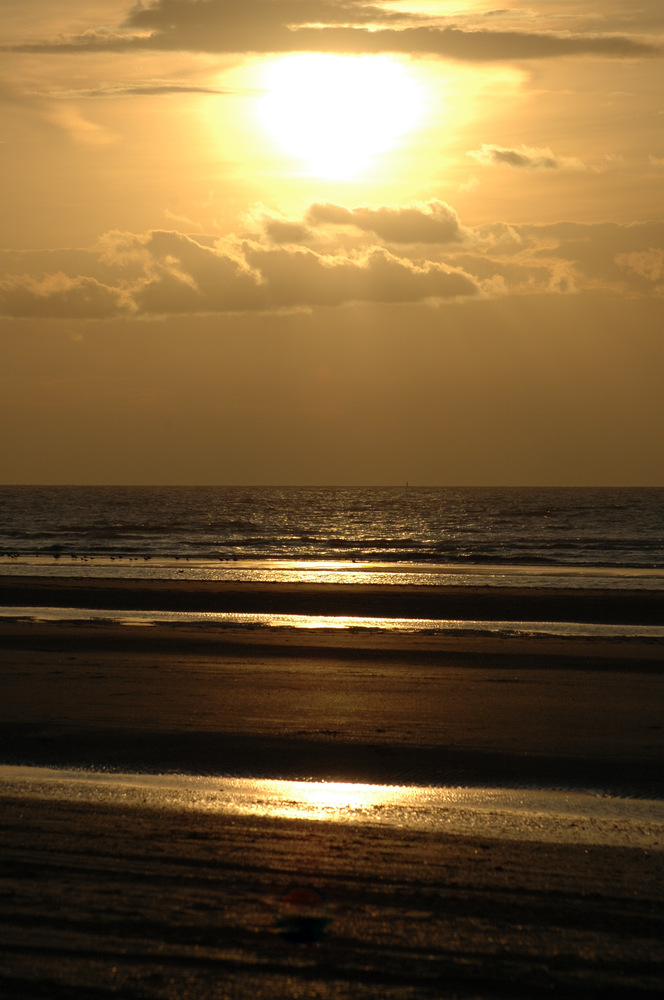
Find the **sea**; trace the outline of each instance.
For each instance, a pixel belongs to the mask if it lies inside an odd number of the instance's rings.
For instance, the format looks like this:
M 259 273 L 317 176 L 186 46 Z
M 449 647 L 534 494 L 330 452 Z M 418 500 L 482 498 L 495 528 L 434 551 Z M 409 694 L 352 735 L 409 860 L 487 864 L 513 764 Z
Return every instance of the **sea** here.
M 445 586 L 533 587 L 661 591 L 664 598 L 664 488 L 486 488 L 124 487 L 0 486 L 0 575 L 152 580 L 156 579 Z M 620 641 L 633 636 L 664 645 L 664 623 L 640 626 L 553 622 L 456 622 L 290 616 L 128 612 L 81 609 L 0 607 L 0 615 L 38 619 L 110 618 L 128 626 L 166 620 L 257 628 L 342 628 L 579 636 Z M 170 777 L 167 791 L 192 805 L 214 798 L 215 808 L 260 813 L 267 803 L 298 803 L 299 815 L 312 818 L 311 800 L 323 795 L 322 818 L 357 818 L 356 789 L 347 786 L 277 789 L 264 781 L 231 788 L 190 787 L 191 777 Z M 520 837 L 536 815 L 548 815 L 553 838 L 561 838 L 561 817 L 572 811 L 567 834 L 577 826 L 578 815 L 592 813 L 597 801 L 571 805 L 557 794 L 554 804 L 522 797 L 516 805 L 512 790 L 499 808 L 486 789 L 470 809 L 474 820 L 491 813 L 495 835 L 525 810 Z M 451 790 L 424 791 L 386 789 L 371 816 L 391 816 L 395 825 L 434 827 L 442 815 L 448 823 Z M 86 780 L 102 795 L 99 776 L 50 774 L 48 779 L 33 769 L 16 773 L 0 767 L 0 784 L 5 790 L 30 780 L 33 794 L 49 795 L 66 786 L 66 796 L 80 796 Z M 664 806 L 652 804 L 646 841 L 664 849 Z M 644 817 L 620 823 L 617 842 L 628 843 Z M 151 788 L 155 776 L 142 776 L 141 793 L 163 803 L 163 790 Z M 604 801 L 607 828 L 615 829 L 618 805 Z M 136 778 L 110 777 L 122 796 Z M 342 810 L 331 808 L 341 796 Z M 363 791 L 363 803 L 375 793 Z M 453 815 L 462 816 L 458 801 Z
M 539 586 L 556 576 L 578 585 L 650 587 L 664 576 L 664 488 L 344 488 L 0 486 L 0 573 L 124 577 L 184 576 L 193 579 L 284 578 L 284 573 L 308 571 L 340 575 L 358 574 L 360 582 L 381 571 L 389 580 L 407 572 L 410 583 L 435 583 L 444 572 L 459 577 L 482 574 L 490 584 L 508 585 L 516 575 Z
M 633 589 L 664 591 L 664 488 L 480 488 L 128 487 L 9 486 L 0 488 L 0 575 L 127 579 L 214 580 L 228 582 L 333 583 L 399 585 Z M 313 627 L 392 630 L 562 634 L 664 638 L 664 615 L 661 625 L 631 626 L 555 623 L 413 621 L 299 616 L 154 613 L 149 620 L 271 628 Z M 126 612 L 121 621 L 128 625 L 148 620 L 145 612 Z M 43 608 L 41 618 L 63 618 L 63 610 Z M 69 618 L 90 617 L 90 611 L 70 609 Z M 96 618 L 114 617 L 100 608 Z

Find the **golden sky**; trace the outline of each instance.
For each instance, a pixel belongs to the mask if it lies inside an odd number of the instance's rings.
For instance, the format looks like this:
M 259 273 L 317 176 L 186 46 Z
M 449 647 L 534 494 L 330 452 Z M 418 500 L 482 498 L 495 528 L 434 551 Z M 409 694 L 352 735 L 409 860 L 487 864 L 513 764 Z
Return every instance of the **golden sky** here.
M 132 4 L 118 0 L 3 0 L 0 18 L 0 153 L 4 199 L 0 223 L 0 482 L 11 483 L 546 485 L 664 485 L 664 6 L 661 0 L 505 0 L 501 5 L 451 0 L 163 0 Z

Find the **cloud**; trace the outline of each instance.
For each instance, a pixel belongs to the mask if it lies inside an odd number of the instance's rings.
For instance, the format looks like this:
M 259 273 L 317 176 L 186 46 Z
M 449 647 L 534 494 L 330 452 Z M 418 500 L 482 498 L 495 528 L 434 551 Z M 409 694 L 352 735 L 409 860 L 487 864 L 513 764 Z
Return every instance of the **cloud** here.
M 652 286 L 655 290 L 664 291 L 664 249 L 660 247 L 650 247 L 646 250 L 616 255 L 615 262 L 618 267 L 632 273 L 644 281 L 646 285 Z
M 535 258 L 563 261 L 574 269 L 578 282 L 587 287 L 609 287 L 618 292 L 640 294 L 662 294 L 661 262 L 664 251 L 664 222 L 647 222 L 622 225 L 615 223 L 588 224 L 576 223 L 561 223 L 545 227 L 527 226 L 519 227 L 524 239 L 544 244 L 532 251 Z
M 555 58 L 586 55 L 610 58 L 633 58 L 661 56 L 662 50 L 659 45 L 619 35 L 576 35 L 512 31 L 467 30 L 456 28 L 417 27 L 398 30 L 388 29 L 373 31 L 352 28 L 328 29 L 301 29 L 294 34 L 301 50 L 308 47 L 320 51 L 334 51 L 361 54 L 394 53 L 436 57 L 472 63 L 483 63 Z
M 14 50 L 51 52 L 66 51 L 120 51 L 139 49 L 225 53 L 266 53 L 308 51 L 373 54 L 378 53 L 400 53 L 473 62 L 538 59 L 586 55 L 616 58 L 635 58 L 662 55 L 661 47 L 656 43 L 622 34 L 551 33 L 516 30 L 467 29 L 446 19 L 415 12 L 408 13 L 388 7 L 347 0 L 229 0 L 158 0 L 149 4 L 137 3 L 130 11 L 123 25 L 114 30 L 93 29 L 63 39 L 13 46 Z
M 246 248 L 247 260 L 258 269 L 267 285 L 267 293 L 273 305 L 280 307 L 315 306 L 334 306 L 352 302 L 401 303 L 475 296 L 480 292 L 477 283 L 460 269 L 429 261 L 419 265 L 407 259 L 397 257 L 382 248 L 372 248 L 365 254 L 331 256 L 317 254 L 308 248 L 288 252 L 284 248 L 269 250 L 259 246 Z
M 586 164 L 575 158 L 564 157 L 554 154 L 550 148 L 535 148 L 522 145 L 518 147 L 511 148 L 490 144 L 483 144 L 480 149 L 470 151 L 466 154 L 485 166 L 496 165 L 528 170 L 587 170 Z
M 454 256 L 455 263 L 480 283 L 485 297 L 492 297 L 510 295 L 534 294 L 552 291 L 570 291 L 575 286 L 571 271 L 558 263 L 553 267 L 549 261 L 534 261 L 528 258 L 498 259 L 484 254 L 467 252 Z M 565 286 L 561 285 L 560 279 L 563 272 L 568 280 Z
M 307 224 L 314 227 L 327 225 L 336 226 L 351 226 L 361 231 L 371 233 L 389 243 L 402 244 L 431 243 L 442 244 L 461 241 L 464 237 L 464 232 L 455 211 L 446 203 L 433 199 L 425 203 L 415 203 L 402 207 L 383 206 L 378 208 L 363 206 L 349 209 L 329 203 L 315 204 L 310 207 L 306 215 Z
M 107 145 L 115 141 L 115 136 L 106 128 L 96 123 L 88 121 L 76 108 L 66 105 L 61 108 L 54 108 L 48 117 L 51 122 L 64 130 L 73 142 L 84 145 L 98 146 Z
M 261 225 L 271 241 L 275 243 L 286 244 L 306 244 L 310 242 L 314 235 L 309 228 L 301 223 L 272 217 L 266 217 Z
M 80 144 L 97 146 L 111 144 L 115 138 L 109 130 L 95 123 L 88 121 L 72 104 L 53 100 L 54 95 L 18 91 L 15 87 L 0 81 L 0 102 L 17 108 L 24 113 L 66 132 L 71 140 Z M 67 97 L 67 94 L 57 95 Z
M 664 259 L 664 222 L 647 222 L 632 224 L 602 223 L 557 223 L 539 226 L 527 225 L 485 224 L 472 230 L 468 243 L 461 253 L 448 255 L 448 259 L 482 282 L 483 291 L 487 289 L 490 276 L 494 274 L 504 279 L 506 291 L 512 294 L 550 289 L 562 292 L 589 290 L 599 290 L 625 296 L 660 296 L 664 290 L 662 263 Z
M 0 314 L 18 318 L 34 317 L 39 318 L 99 319 L 116 317 L 127 313 L 130 307 L 122 288 L 109 287 L 90 277 L 82 276 L 71 277 L 60 272 L 48 275 L 40 280 L 28 275 L 11 275 L 0 281 Z
M 35 275 L 16 273 L 22 261 L 43 269 L 49 258 L 43 254 L 4 254 L 12 270 L 0 284 L 0 313 L 14 317 L 107 318 L 124 315 L 145 316 L 262 311 L 342 305 L 351 302 L 417 302 L 475 296 L 481 291 L 477 282 L 456 266 L 437 261 L 412 262 L 375 245 L 359 252 L 320 253 L 297 246 L 277 247 L 244 238 L 216 241 L 211 245 L 174 231 L 157 230 L 147 234 L 109 233 L 100 240 L 93 255 L 72 251 L 71 262 L 101 276 L 58 273 Z M 67 253 L 60 250 L 55 259 L 64 265 Z
M 150 82 L 150 83 L 126 85 L 110 85 L 94 88 L 75 90 L 50 91 L 40 96 L 56 99 L 80 99 L 166 96 L 187 94 L 198 95 L 222 95 L 230 93 L 228 89 L 162 82 Z
M 664 292 L 664 223 L 654 222 L 628 225 L 563 223 L 538 226 L 501 223 L 462 228 L 452 208 L 441 201 L 405 205 L 351 208 L 330 204 L 313 204 L 304 214 L 304 220 L 263 217 L 263 230 L 250 236 L 196 237 L 172 230 L 156 230 L 143 234 L 110 232 L 91 249 L 1 253 L 0 313 L 10 316 L 78 319 L 261 312 L 341 306 L 348 303 L 436 303 L 482 297 L 601 290 L 621 295 L 658 296 Z M 325 253 L 302 241 L 323 230 Z M 349 242 L 347 228 L 355 229 L 361 237 Z
M 201 228 L 200 224 L 188 217 L 188 216 L 176 213 L 167 208 L 164 211 L 164 216 L 168 219 L 174 222 L 184 224 L 188 229 L 195 230 Z
M 227 53 L 289 51 L 293 43 L 293 31 L 309 25 L 367 25 L 419 21 L 418 16 L 392 12 L 379 6 L 342 0 L 243 0 L 242 4 L 234 0 L 157 0 L 150 4 L 137 3 L 131 8 L 123 24 L 112 30 L 91 28 L 79 34 L 44 42 L 18 46 L 25 51 L 99 50 L 116 51 L 138 48 L 165 50 L 221 52 Z
M 137 312 L 143 314 L 166 314 L 257 310 L 267 306 L 261 276 L 247 264 L 242 253 L 232 248 L 227 250 L 208 246 L 178 232 L 158 230 L 143 236 L 121 233 L 108 234 L 100 244 L 105 261 L 123 266 L 129 263 L 140 263 L 144 278 L 133 284 L 132 301 Z
M 145 270 L 150 279 L 133 295 L 137 308 L 142 313 L 241 311 L 340 305 L 349 302 L 415 302 L 427 299 L 477 295 L 478 289 L 476 282 L 455 268 L 432 262 L 420 266 L 394 256 L 379 247 L 358 255 L 325 255 L 303 248 L 268 247 L 250 240 L 205 247 L 178 233 L 156 232 L 139 241 L 140 250 L 145 256 Z

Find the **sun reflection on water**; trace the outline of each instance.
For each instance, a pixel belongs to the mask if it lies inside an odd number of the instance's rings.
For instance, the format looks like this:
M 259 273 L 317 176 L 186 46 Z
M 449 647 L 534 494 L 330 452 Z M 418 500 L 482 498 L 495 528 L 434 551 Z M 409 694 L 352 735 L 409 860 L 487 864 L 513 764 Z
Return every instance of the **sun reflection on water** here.
M 315 616 L 293 615 L 270 615 L 267 624 L 272 627 L 282 628 L 287 627 L 310 629 L 333 629 L 342 630 L 347 629 L 360 622 L 370 623 L 371 619 L 362 619 L 338 616 Z
M 270 815 L 285 818 L 299 818 L 340 821 L 358 818 L 396 804 L 404 799 L 404 787 L 340 782 L 322 782 L 260 781 L 261 795 L 255 805 L 262 805 Z
M 5 765 L 0 767 L 0 793 L 5 796 L 24 795 L 45 800 L 62 799 L 79 802 L 120 804 L 123 809 L 129 808 L 202 812 L 214 815 L 316 821 L 330 824 L 367 825 L 467 836 L 487 836 L 516 840 L 610 844 L 664 851 L 664 801 L 624 799 L 596 793 L 543 789 L 378 785 L 360 783 L 220 777 L 179 774 L 106 773 Z

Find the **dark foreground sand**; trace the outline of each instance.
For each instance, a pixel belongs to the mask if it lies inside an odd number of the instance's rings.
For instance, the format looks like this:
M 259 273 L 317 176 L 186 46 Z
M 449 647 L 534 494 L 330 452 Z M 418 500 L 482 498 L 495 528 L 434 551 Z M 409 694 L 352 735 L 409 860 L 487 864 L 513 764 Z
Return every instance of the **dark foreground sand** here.
M 73 1000 L 122 997 L 210 1000 L 217 998 L 420 998 L 659 997 L 663 986 L 664 854 L 625 849 L 518 843 L 313 823 L 259 820 L 86 806 L 0 799 L 2 844 L 0 987 L 2 998 Z M 294 884 L 314 885 L 329 901 L 331 921 L 319 942 L 304 944 L 285 940 L 276 921 L 279 900 Z
M 664 856 L 660 851 L 512 842 L 282 820 L 255 820 L 9 798 L 0 803 L 0 997 L 22 998 L 417 997 L 661 996 L 664 989 Z M 258 633 L 214 629 L 36 625 L 0 622 L 0 763 L 88 766 L 202 773 L 449 784 L 530 784 L 603 788 L 661 796 L 664 768 L 662 647 L 659 643 L 449 638 L 389 639 L 358 633 Z M 291 884 L 316 885 L 331 902 L 332 921 L 319 942 L 299 945 L 283 939 L 275 920 L 276 903 Z M 475 592 L 466 595 L 468 617 L 497 617 Z M 513 620 L 535 599 L 513 595 Z M 332 593 L 315 605 L 325 614 L 340 596 Z M 391 606 L 424 606 L 404 593 Z M 32 604 L 52 604 L 37 587 Z M 175 600 L 196 601 L 186 586 Z M 139 586 L 135 602 L 151 600 Z M 25 587 L 17 604 L 30 604 Z

